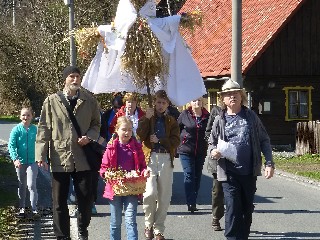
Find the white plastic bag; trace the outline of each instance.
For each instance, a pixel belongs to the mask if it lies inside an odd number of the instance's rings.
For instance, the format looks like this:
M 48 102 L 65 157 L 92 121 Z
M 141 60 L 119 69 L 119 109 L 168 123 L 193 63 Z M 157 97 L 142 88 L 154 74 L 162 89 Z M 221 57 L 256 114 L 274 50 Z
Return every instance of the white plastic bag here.
M 218 139 L 217 150 L 221 153 L 222 157 L 226 158 L 227 159 L 235 164 L 237 164 L 237 153 L 236 146 L 229 142 L 223 141 L 225 140 Z

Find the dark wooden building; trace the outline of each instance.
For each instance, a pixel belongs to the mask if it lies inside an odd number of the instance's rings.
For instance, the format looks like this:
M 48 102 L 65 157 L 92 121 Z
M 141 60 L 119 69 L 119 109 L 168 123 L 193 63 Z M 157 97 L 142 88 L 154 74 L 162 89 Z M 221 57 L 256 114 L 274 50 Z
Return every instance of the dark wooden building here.
M 242 61 L 243 84 L 248 93 L 250 107 L 259 114 L 270 136 L 273 145 L 289 145 L 294 149 L 296 137 L 296 126 L 299 121 L 320 120 L 320 0 L 263 0 L 257 1 L 243 0 L 243 46 Z M 192 53 L 198 64 L 206 85 L 208 93 L 208 108 L 216 102 L 216 93 L 221 87 L 226 77 L 230 77 L 231 53 L 231 1 L 223 1 L 212 3 L 201 3 L 197 1 L 187 1 L 181 11 L 196 8 L 195 2 L 200 3 L 198 7 L 206 9 L 204 13 L 204 24 L 202 29 L 197 29 L 194 35 L 188 33 L 184 34 L 188 43 L 191 47 Z

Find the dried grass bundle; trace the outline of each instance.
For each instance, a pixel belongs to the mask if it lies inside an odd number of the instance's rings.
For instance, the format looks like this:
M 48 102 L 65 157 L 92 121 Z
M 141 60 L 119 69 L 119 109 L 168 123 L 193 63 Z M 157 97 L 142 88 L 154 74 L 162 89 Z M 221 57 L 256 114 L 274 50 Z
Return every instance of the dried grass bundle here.
M 168 65 L 165 61 L 162 52 L 161 44 L 150 28 L 147 22 L 144 18 L 138 17 L 134 24 L 129 30 L 127 38 L 124 52 L 122 56 L 122 66 L 124 71 L 128 73 L 132 76 L 134 80 L 134 84 L 140 89 L 146 86 L 146 80 L 148 81 L 151 87 L 155 84 L 156 77 L 159 77 L 163 82 L 164 75 L 168 73 Z
M 201 26 L 202 24 L 203 16 L 202 12 L 198 10 L 195 10 L 189 13 L 182 13 L 181 16 L 181 27 L 188 29 L 189 29 L 192 33 L 193 34 L 195 26 Z
M 76 30 L 73 33 L 75 37 L 75 40 L 78 46 L 78 50 L 81 57 L 85 59 L 89 56 L 92 49 L 96 47 L 100 40 L 101 41 L 105 42 L 99 33 L 97 27 L 91 27 L 89 28 L 84 28 Z

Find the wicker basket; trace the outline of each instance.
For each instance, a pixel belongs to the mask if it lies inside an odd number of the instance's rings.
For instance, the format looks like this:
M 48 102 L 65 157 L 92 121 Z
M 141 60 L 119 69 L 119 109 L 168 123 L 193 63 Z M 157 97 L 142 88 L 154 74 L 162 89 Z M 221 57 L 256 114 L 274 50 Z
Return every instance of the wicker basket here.
M 146 182 L 146 178 L 141 176 L 139 177 L 138 177 L 127 179 L 123 179 L 120 183 L 119 181 L 117 182 L 111 183 L 114 193 L 116 196 L 120 196 L 137 195 L 142 194 L 145 192 Z

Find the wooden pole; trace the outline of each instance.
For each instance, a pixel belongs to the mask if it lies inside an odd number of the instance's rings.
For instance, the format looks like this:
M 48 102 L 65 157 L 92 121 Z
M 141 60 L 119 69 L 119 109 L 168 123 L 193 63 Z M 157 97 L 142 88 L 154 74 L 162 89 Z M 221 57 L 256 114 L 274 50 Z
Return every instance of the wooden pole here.
M 148 100 L 148 106 L 151 108 L 153 104 L 152 103 L 152 98 L 151 94 L 150 85 L 148 79 L 146 79 L 147 94 Z
M 150 85 L 148 79 L 146 79 L 147 94 L 148 96 L 147 95 L 148 99 L 148 105 L 151 109 L 153 107 L 152 100 L 152 98 L 150 89 Z M 154 126 L 155 122 L 154 123 L 155 119 L 153 116 L 150 120 L 150 125 L 153 126 Z M 154 135 L 154 129 L 150 129 L 151 136 L 153 133 Z M 154 145 L 152 142 L 151 145 L 152 149 L 154 146 Z

